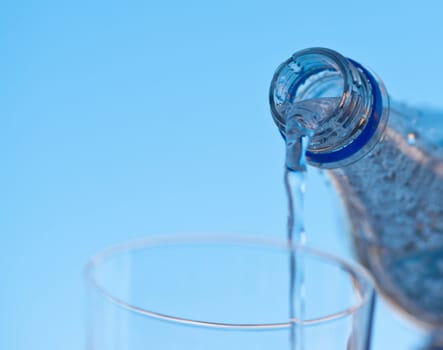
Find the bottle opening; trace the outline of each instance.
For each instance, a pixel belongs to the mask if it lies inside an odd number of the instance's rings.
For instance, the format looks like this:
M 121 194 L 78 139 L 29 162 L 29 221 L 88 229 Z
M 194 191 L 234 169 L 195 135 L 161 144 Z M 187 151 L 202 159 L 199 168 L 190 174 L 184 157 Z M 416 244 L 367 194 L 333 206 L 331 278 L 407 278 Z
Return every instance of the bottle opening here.
M 297 52 L 290 58 L 279 66 L 272 80 L 270 94 L 271 112 L 275 121 L 281 132 L 285 136 L 289 124 L 291 129 L 309 130 L 311 136 L 307 156 L 309 163 L 324 167 L 335 167 L 356 160 L 355 153 L 359 153 L 360 158 L 362 152 L 358 152 L 360 148 L 369 149 L 376 143 L 368 132 L 367 127 L 374 132 L 386 123 L 380 123 L 382 111 L 378 111 L 378 119 L 370 120 L 374 115 L 375 101 L 378 109 L 383 108 L 383 97 L 387 100 L 387 96 L 380 93 L 379 82 L 365 69 L 357 63 L 347 59 L 335 51 L 323 48 L 312 48 Z M 358 143 L 354 143 L 361 135 L 365 135 L 364 140 L 361 138 Z M 359 149 L 354 148 L 357 144 Z
M 282 126 L 286 124 L 286 119 L 294 114 L 294 108 L 308 104 L 302 102 L 311 100 L 328 101 L 328 113 L 323 113 L 322 117 L 326 119 L 331 117 L 339 106 L 348 88 L 345 77 L 346 71 L 344 66 L 331 50 L 323 49 L 308 49 L 295 54 L 278 68 L 273 80 L 273 87 L 271 87 L 271 99 L 275 102 L 270 105 L 275 108 L 273 115 Z M 315 127 L 315 125 L 310 125 L 309 120 L 305 120 L 306 126 Z

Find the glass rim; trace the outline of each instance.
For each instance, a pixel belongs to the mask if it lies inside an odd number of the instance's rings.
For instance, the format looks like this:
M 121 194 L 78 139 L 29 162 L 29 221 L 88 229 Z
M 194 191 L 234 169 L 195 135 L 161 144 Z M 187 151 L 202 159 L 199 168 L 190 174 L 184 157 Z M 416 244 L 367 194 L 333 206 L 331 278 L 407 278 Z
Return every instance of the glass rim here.
M 292 327 L 295 322 L 307 327 L 337 320 L 351 315 L 373 300 L 375 293 L 375 283 L 368 271 L 362 266 L 318 249 L 299 245 L 289 245 L 287 241 L 267 237 L 225 234 L 180 234 L 172 235 L 155 235 L 127 241 L 113 245 L 100 251 L 89 259 L 84 268 L 83 274 L 87 284 L 108 300 L 117 306 L 139 315 L 145 316 L 164 321 L 208 328 L 251 330 L 272 330 Z M 273 323 L 225 323 L 200 320 L 179 317 L 150 310 L 146 308 L 139 307 L 114 296 L 94 279 L 93 271 L 109 258 L 134 251 L 169 245 L 190 244 L 190 243 L 205 244 L 211 243 L 220 244 L 234 244 L 267 247 L 289 251 L 302 251 L 306 254 L 330 261 L 352 275 L 360 277 L 365 282 L 361 298 L 346 309 L 324 316 L 301 321 L 295 320 Z

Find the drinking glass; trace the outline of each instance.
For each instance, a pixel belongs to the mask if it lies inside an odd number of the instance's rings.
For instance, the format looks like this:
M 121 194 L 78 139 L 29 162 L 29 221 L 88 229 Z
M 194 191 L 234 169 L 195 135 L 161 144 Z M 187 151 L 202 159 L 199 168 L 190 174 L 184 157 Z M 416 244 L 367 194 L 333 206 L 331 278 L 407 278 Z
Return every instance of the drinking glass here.
M 249 350 L 293 350 L 291 343 L 291 329 L 298 326 L 304 336 L 304 350 L 334 349 L 361 350 L 369 348 L 374 298 L 374 288 L 371 278 L 363 268 L 322 252 L 303 247 L 290 246 L 285 242 L 278 242 L 256 237 L 203 235 L 199 236 L 173 236 L 153 237 L 112 247 L 92 258 L 85 269 L 88 288 L 88 327 L 87 350 L 134 350 L 145 349 L 168 350 Z M 303 259 L 304 271 L 305 318 L 301 320 L 290 318 L 290 289 L 289 266 L 292 253 Z

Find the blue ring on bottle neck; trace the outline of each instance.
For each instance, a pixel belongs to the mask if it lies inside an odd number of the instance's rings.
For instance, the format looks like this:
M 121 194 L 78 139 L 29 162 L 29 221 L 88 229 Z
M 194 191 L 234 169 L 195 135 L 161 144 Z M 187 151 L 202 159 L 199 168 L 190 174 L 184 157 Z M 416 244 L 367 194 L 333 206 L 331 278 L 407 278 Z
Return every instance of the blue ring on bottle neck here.
M 308 151 L 306 153 L 306 157 L 309 163 L 324 164 L 338 162 L 348 158 L 354 155 L 364 147 L 369 142 L 376 132 L 380 123 L 383 108 L 382 95 L 380 89 L 376 80 L 372 74 L 360 64 L 350 59 L 348 59 L 352 64 L 361 70 L 369 81 L 371 86 L 372 96 L 373 101 L 371 114 L 364 128 L 358 136 L 349 144 L 338 150 L 327 153 L 316 153 Z

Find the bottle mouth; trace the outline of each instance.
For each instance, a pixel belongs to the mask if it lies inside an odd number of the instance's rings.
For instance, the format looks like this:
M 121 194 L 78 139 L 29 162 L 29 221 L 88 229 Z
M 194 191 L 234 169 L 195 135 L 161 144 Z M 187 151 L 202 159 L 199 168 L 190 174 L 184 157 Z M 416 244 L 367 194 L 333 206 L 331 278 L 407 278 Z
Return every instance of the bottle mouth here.
M 270 99 L 271 97 L 271 111 L 275 121 L 280 128 L 284 130 L 286 125 L 286 120 L 291 108 L 297 103 L 307 100 L 317 98 L 329 98 L 335 100 L 335 109 L 344 104 L 345 96 L 345 92 L 350 89 L 346 76 L 346 67 L 341 56 L 335 52 L 331 50 L 320 48 L 312 48 L 297 52 L 290 58 L 278 67 L 271 84 Z M 329 118 L 336 110 L 331 110 L 328 116 Z M 309 121 L 305 121 L 307 126 L 311 126 Z
M 346 165 L 358 159 L 362 156 L 378 142 L 387 120 L 387 110 L 388 100 L 382 83 L 360 64 L 344 57 L 333 50 L 322 48 L 311 48 L 298 52 L 279 66 L 273 77 L 270 90 L 270 105 L 273 118 L 283 136 L 288 132 L 287 128 L 295 125 L 301 130 L 309 129 L 311 136 L 306 157 L 309 163 L 320 167 L 331 168 Z

